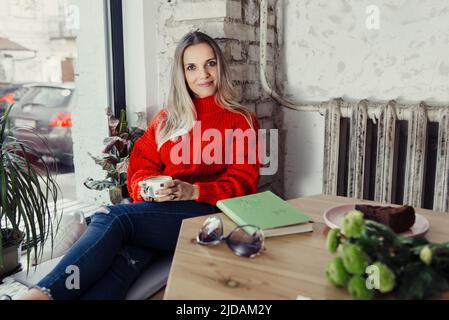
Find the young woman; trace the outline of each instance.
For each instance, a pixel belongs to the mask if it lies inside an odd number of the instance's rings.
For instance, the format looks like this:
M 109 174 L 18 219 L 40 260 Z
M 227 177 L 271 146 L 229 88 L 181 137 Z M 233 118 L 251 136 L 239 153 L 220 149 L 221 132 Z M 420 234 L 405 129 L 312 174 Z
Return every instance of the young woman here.
M 250 137 L 243 142 L 244 148 L 238 148 L 239 141 L 234 140 L 231 147 L 225 148 L 230 129 L 258 132 L 259 124 L 256 117 L 237 102 L 223 55 L 215 41 L 202 32 L 193 32 L 185 35 L 176 49 L 172 71 L 171 87 L 167 106 L 152 119 L 146 132 L 136 143 L 130 158 L 128 170 L 128 188 L 134 203 L 108 206 L 106 211 L 96 213 L 83 236 L 77 241 L 53 270 L 34 287 L 25 294 L 20 299 L 123 299 L 128 289 L 142 271 L 163 251 L 174 251 L 182 219 L 219 212 L 215 205 L 218 200 L 256 193 L 259 177 L 259 158 Z M 153 200 L 143 193 L 138 183 L 148 178 L 160 175 L 172 176 L 173 180 L 166 183 Z M 79 287 L 68 289 L 65 282 L 72 273 L 66 271 L 77 269 L 79 276 Z M 219 148 L 207 148 L 212 136 L 219 141 Z M 179 161 L 178 153 L 181 149 L 188 152 L 182 155 L 183 161 Z M 228 150 L 232 150 L 230 161 Z

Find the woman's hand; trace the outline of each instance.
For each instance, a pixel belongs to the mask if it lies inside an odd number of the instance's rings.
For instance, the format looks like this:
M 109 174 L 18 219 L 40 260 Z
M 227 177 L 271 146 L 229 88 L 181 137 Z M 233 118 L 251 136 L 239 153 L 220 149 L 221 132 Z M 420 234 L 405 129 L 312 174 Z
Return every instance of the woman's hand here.
M 153 201 L 158 202 L 172 201 L 191 200 L 196 200 L 198 197 L 198 186 L 176 179 L 165 183 L 164 184 L 163 188 L 156 191 L 156 195 L 164 195 L 153 199 Z

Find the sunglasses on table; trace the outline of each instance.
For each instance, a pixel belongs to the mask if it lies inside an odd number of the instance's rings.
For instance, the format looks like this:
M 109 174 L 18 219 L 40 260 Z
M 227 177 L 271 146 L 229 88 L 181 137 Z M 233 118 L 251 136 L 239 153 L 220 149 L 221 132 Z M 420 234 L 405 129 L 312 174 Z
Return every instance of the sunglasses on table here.
M 254 225 L 246 225 L 238 226 L 231 231 L 228 236 L 224 236 L 224 230 L 222 221 L 219 216 L 209 216 L 204 222 L 197 236 L 197 242 L 198 244 L 207 246 L 216 245 L 224 241 L 231 250 L 237 255 L 252 258 L 258 255 L 264 250 L 264 235 L 261 229 Z

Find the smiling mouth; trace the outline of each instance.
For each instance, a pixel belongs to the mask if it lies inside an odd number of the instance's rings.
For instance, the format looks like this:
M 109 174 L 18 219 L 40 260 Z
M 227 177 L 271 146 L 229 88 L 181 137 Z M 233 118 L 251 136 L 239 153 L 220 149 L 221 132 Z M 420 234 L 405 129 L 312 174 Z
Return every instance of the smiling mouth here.
M 208 87 L 212 86 L 213 82 L 214 81 L 211 81 L 206 83 L 200 84 L 198 85 L 201 87 Z

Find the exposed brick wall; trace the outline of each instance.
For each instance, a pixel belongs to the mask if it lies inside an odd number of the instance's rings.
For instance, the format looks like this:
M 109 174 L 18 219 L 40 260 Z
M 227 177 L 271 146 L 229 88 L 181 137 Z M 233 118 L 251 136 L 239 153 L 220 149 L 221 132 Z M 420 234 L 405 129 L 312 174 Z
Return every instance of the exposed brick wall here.
M 259 0 L 182 0 L 160 1 L 158 16 L 159 51 L 160 89 L 161 93 L 160 100 L 163 104 L 166 99 L 168 93 L 171 63 L 174 50 L 179 39 L 187 32 L 197 29 L 208 34 L 217 41 L 230 65 L 234 85 L 241 98 L 241 103 L 256 113 L 263 128 L 268 129 L 276 128 L 275 109 L 277 105 L 262 89 L 259 78 Z M 276 19 L 274 7 L 277 1 L 271 0 L 269 8 L 268 31 L 267 35 L 268 51 L 267 57 L 268 63 L 267 71 L 269 83 L 275 87 L 275 60 L 277 44 L 276 35 Z M 279 194 L 283 194 L 282 172 L 283 172 L 282 164 L 279 160 L 278 174 L 274 176 L 262 176 L 259 186 L 260 190 L 270 189 Z

